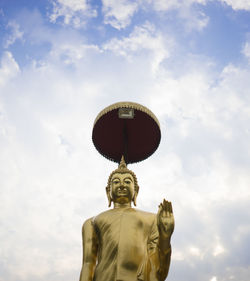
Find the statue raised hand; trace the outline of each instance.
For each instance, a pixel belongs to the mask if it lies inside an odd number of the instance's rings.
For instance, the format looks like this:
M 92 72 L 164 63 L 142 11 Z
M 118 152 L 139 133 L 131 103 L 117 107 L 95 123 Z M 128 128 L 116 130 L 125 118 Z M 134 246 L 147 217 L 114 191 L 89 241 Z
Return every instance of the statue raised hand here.
M 174 224 L 174 219 L 172 207 L 172 203 L 164 199 L 162 203 L 159 205 L 159 209 L 157 215 L 157 222 L 159 233 L 165 239 L 170 238 L 173 232 L 175 223 Z

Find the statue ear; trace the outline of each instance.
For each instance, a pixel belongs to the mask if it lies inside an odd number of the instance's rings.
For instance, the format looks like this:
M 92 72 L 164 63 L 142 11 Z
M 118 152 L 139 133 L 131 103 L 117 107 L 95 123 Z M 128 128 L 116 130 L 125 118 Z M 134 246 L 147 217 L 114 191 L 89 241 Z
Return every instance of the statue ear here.
M 112 199 L 110 193 L 110 188 L 108 185 L 106 188 L 106 193 L 108 200 L 108 207 L 112 206 L 111 205 Z
M 134 204 L 135 207 L 136 205 L 136 200 L 138 195 L 139 187 L 139 185 L 136 190 L 135 188 L 135 191 L 134 196 L 132 200 Z

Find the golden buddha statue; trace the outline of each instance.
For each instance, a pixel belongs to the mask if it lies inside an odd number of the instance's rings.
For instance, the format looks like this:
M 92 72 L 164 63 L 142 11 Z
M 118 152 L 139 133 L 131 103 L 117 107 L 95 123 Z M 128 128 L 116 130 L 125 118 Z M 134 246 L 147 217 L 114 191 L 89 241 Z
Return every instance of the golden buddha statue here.
M 123 158 L 118 168 L 114 171 L 110 175 L 106 189 L 109 205 L 113 202 L 114 208 L 104 212 L 96 216 L 85 221 L 82 228 L 83 250 L 83 263 L 79 281 L 162 281 L 166 279 L 169 270 L 171 255 L 171 246 L 170 241 L 174 228 L 174 220 L 171 202 L 165 200 L 159 205 L 159 209 L 157 214 L 142 211 L 131 207 L 131 201 L 136 207 L 136 200 L 139 189 L 136 176 L 132 171 L 128 169 Z

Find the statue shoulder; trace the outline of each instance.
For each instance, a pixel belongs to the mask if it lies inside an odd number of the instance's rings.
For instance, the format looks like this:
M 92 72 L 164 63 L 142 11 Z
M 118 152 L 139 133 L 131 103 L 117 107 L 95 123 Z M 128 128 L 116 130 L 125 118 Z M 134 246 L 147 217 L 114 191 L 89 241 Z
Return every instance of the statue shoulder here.
M 141 210 L 137 209 L 133 209 L 136 211 L 137 215 L 144 218 L 145 219 L 152 220 L 152 221 L 156 219 L 156 214 L 154 213 L 148 212 Z
M 92 224 L 95 220 L 95 219 L 106 215 L 114 209 L 110 209 L 110 210 L 105 211 L 101 213 L 86 220 L 83 224 L 84 225 Z
M 98 215 L 93 218 L 93 220 L 94 220 L 104 217 L 109 216 L 109 214 L 111 214 L 114 210 L 115 209 L 110 209 L 108 210 L 107 210 L 98 214 Z
M 96 222 L 96 221 L 104 219 L 108 217 L 109 217 L 109 216 L 113 211 L 115 209 L 110 209 L 108 210 L 103 212 L 98 214 L 98 215 L 95 216 L 88 219 L 84 222 L 83 227 L 86 225 L 86 226 L 90 225 L 94 226 Z
M 92 226 L 93 222 L 93 221 L 95 217 L 92 217 L 88 219 L 83 223 L 82 229 L 88 228 Z

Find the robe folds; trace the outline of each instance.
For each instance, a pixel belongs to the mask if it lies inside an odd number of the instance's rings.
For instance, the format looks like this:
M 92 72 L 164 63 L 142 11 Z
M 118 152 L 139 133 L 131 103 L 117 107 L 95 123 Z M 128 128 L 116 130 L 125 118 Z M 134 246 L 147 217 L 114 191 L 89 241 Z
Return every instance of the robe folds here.
M 83 243 L 83 265 L 79 281 L 163 281 L 167 276 L 169 268 L 171 255 L 171 246 L 163 252 L 159 247 L 159 234 L 157 224 L 156 214 L 142 211 L 132 208 L 115 208 L 104 212 L 95 217 L 88 219 L 83 225 L 82 231 Z

